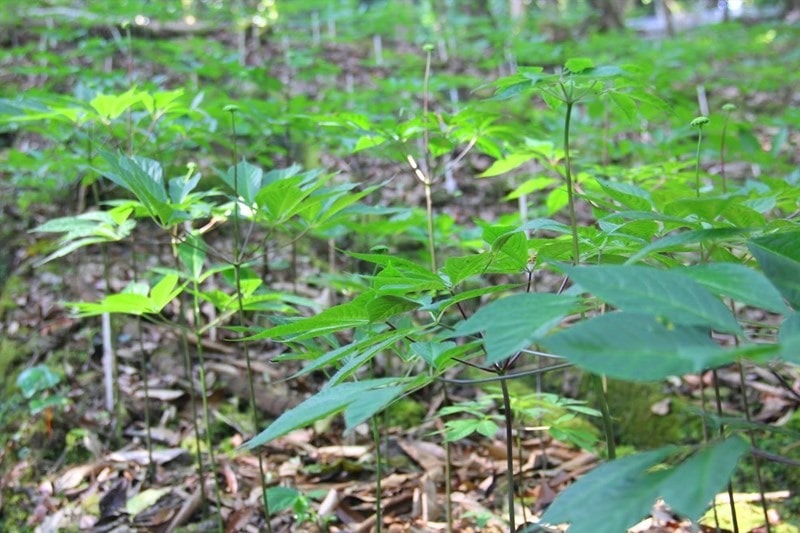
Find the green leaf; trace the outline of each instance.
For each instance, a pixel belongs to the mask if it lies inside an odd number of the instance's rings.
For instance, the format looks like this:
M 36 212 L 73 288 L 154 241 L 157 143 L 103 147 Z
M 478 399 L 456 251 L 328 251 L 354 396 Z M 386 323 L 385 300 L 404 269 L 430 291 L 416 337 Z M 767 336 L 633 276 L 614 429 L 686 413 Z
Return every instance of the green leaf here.
M 121 95 L 111 95 L 99 94 L 92 99 L 90 104 L 100 116 L 107 120 L 113 120 L 119 117 L 119 116 L 141 100 L 141 94 L 134 88 L 132 88 Z
M 777 313 L 783 313 L 787 312 L 787 307 L 778 290 L 767 279 L 762 273 L 738 263 L 713 263 L 693 266 L 676 271 L 692 278 L 716 294 L 730 297 L 737 301 Z
M 384 322 L 395 316 L 420 307 L 420 303 L 399 296 L 389 295 L 381 295 L 367 303 L 366 309 L 370 321 L 374 323 Z
M 298 500 L 302 498 L 302 494 L 297 490 L 293 488 L 284 486 L 275 486 L 266 489 L 267 499 L 269 502 L 269 508 L 270 514 L 275 514 L 292 508 Z
M 120 293 L 107 296 L 97 303 L 87 302 L 79 302 L 69 304 L 74 307 L 80 317 L 95 316 L 105 313 L 118 313 L 139 316 L 153 312 L 152 303 L 150 299 L 145 295 L 133 293 Z
M 350 253 L 352 257 L 385 267 L 375 278 L 374 287 L 384 293 L 391 291 L 404 293 L 429 290 L 443 290 L 447 288 L 444 282 L 439 276 L 428 269 L 409 260 L 394 255 Z
M 412 351 L 422 359 L 430 366 L 434 368 L 439 368 L 442 356 L 449 350 L 456 347 L 456 343 L 449 341 L 443 342 L 416 342 L 409 344 Z
M 588 69 L 594 68 L 594 63 L 591 59 L 583 57 L 577 58 L 572 58 L 566 61 L 564 66 L 566 70 L 572 73 L 580 73 Z
M 724 350 L 712 341 L 706 332 L 691 327 L 679 326 L 667 327 L 651 316 L 620 312 L 614 312 L 589 319 L 538 341 L 551 352 L 567 358 L 571 362 L 592 372 L 628 381 L 652 381 L 661 380 L 669 376 L 693 373 L 733 361 L 739 356 L 736 352 Z
M 577 303 L 576 299 L 554 294 L 535 293 L 513 295 L 496 301 L 482 308 L 467 320 L 458 324 L 450 336 L 462 336 L 483 331 L 488 364 L 498 363 L 539 339 L 566 316 L 575 310 Z
M 779 331 L 779 340 L 782 358 L 788 361 L 796 363 L 800 363 L 800 313 L 795 312 L 788 315 L 784 320 Z
M 712 295 L 701 285 L 690 278 L 672 271 L 664 271 L 646 267 L 626 265 L 601 265 L 590 267 L 563 267 L 570 277 L 584 289 L 610 304 L 629 312 L 663 317 L 677 324 L 705 327 L 725 332 L 740 334 L 742 330 L 732 313 L 719 299 Z
M 778 289 L 794 309 L 800 309 L 800 231 L 770 234 L 748 241 L 748 248 L 760 265 L 764 273 Z
M 172 491 L 168 486 L 164 488 L 154 488 L 146 489 L 136 494 L 125 502 L 125 512 L 133 516 L 134 516 L 142 512 L 155 505 L 157 501 Z
M 746 441 L 736 435 L 712 446 L 704 447 L 681 464 L 663 473 L 659 472 L 654 473 L 654 477 L 660 478 L 659 483 L 664 501 L 674 510 L 693 521 L 698 520 L 709 506 L 715 495 L 723 489 L 733 473 L 741 456 L 750 450 L 750 446 Z
M 550 506 L 540 520 L 540 524 L 551 524 L 570 523 L 569 533 L 597 533 L 598 517 L 602 517 L 602 526 L 604 531 L 615 532 L 623 532 L 646 516 L 659 496 L 659 488 L 656 484 L 648 483 L 646 472 L 674 452 L 674 448 L 670 447 L 636 454 L 602 464 L 583 476 L 560 494 Z
M 222 176 L 223 180 L 237 196 L 242 198 L 245 203 L 249 206 L 253 205 L 256 199 L 256 193 L 261 189 L 263 177 L 263 170 L 243 160 L 235 166 L 228 169 L 227 173 Z
M 475 428 L 475 431 L 480 434 L 487 438 L 494 438 L 497 433 L 499 429 L 498 425 L 490 419 L 484 419 L 480 420 Z
M 632 264 L 653 253 L 659 251 L 682 251 L 686 250 L 688 245 L 692 245 L 711 242 L 736 240 L 748 234 L 751 230 L 744 228 L 714 228 L 710 229 L 692 230 L 673 234 L 658 240 L 644 247 L 630 257 L 625 264 Z
M 633 120 L 637 114 L 637 108 L 636 101 L 631 97 L 623 93 L 616 91 L 609 91 L 608 96 L 609 100 L 621 111 L 628 120 Z
M 513 191 L 504 197 L 505 200 L 512 200 L 531 193 L 548 188 L 559 183 L 559 181 L 553 178 L 545 176 L 540 176 L 526 180 Z
M 452 257 L 447 259 L 443 268 L 444 273 L 446 274 L 449 285 L 454 287 L 470 277 L 484 272 L 488 266 L 492 258 L 492 254 L 485 252 L 483 253 L 458 257 Z
M 246 340 L 270 338 L 274 339 L 283 338 L 296 341 L 318 336 L 340 330 L 353 328 L 369 324 L 370 320 L 366 305 L 375 297 L 375 293 L 364 293 L 347 303 L 329 308 L 312 317 L 304 318 L 263 330 L 257 334 L 247 338 Z
M 697 520 L 716 494 L 724 487 L 739 459 L 750 447 L 740 438 L 735 436 L 721 442 L 705 447 L 676 467 L 656 468 L 656 466 L 678 450 L 672 446 L 629 456 L 601 465 L 582 477 L 558 496 L 541 519 L 542 524 L 570 523 L 569 533 L 596 533 L 598 525 L 598 517 L 602 517 L 603 531 L 625 531 L 649 514 L 657 498 L 662 497 L 669 506 L 684 514 L 691 520 Z
M 163 225 L 167 224 L 173 211 L 168 198 L 163 179 L 163 172 L 160 164 L 155 161 L 140 157 L 130 158 L 124 155 L 116 156 L 109 152 L 101 150 L 100 154 L 110 168 L 103 173 L 109 179 L 116 184 L 130 191 L 147 210 L 150 215 Z
M 166 275 L 157 284 L 153 286 L 150 292 L 150 299 L 152 304 L 152 308 L 156 310 L 155 312 L 160 311 L 180 293 L 181 289 L 175 289 L 179 278 L 175 275 Z
M 445 437 L 448 442 L 454 442 L 465 438 L 474 433 L 477 429 L 479 424 L 479 420 L 474 419 L 470 419 L 454 420 L 450 420 L 445 423 Z
M 343 346 L 337 348 L 317 357 L 301 370 L 292 376 L 292 379 L 335 365 L 346 359 L 353 359 L 355 353 L 362 357 L 365 353 L 367 360 L 376 353 L 380 352 L 389 348 L 408 333 L 406 330 L 391 330 L 368 336 L 364 339 L 352 342 Z
M 529 161 L 540 156 L 538 153 L 523 152 L 521 153 L 513 153 L 502 159 L 496 161 L 485 171 L 477 176 L 483 178 L 494 177 L 508 172 L 515 169 Z
M 379 412 L 383 410 L 405 391 L 404 385 L 387 385 L 389 386 L 373 388 L 365 391 L 358 395 L 356 399 L 345 409 L 344 414 L 345 425 L 348 430 L 352 430 L 357 426 L 367 421 Z
M 191 234 L 187 236 L 186 240 L 178 245 L 178 255 L 184 267 L 190 274 L 192 280 L 200 282 L 206 255 L 206 245 L 198 235 Z
M 433 291 L 447 289 L 444 281 L 437 275 L 427 270 L 416 267 L 410 269 L 398 268 L 391 262 L 374 277 L 373 285 L 374 289 L 382 294 L 386 294 L 390 293 L 398 295 L 417 293 L 425 291 Z
M 603 190 L 608 196 L 617 201 L 623 206 L 633 210 L 650 211 L 653 207 L 653 202 L 648 192 L 637 186 L 627 183 L 615 182 L 597 179 L 597 181 Z
M 30 399 L 42 392 L 53 388 L 60 382 L 61 376 L 53 371 L 48 366 L 40 364 L 23 370 L 16 379 L 16 383 L 25 398 Z
M 397 378 L 382 378 L 355 382 L 342 383 L 320 391 L 297 406 L 286 411 L 264 430 L 245 444 L 250 449 L 256 448 L 292 431 L 310 425 L 316 421 L 344 411 L 348 429 L 362 422 L 387 405 L 403 391 L 403 387 L 397 384 L 402 381 Z M 352 411 L 346 412 L 352 404 Z
M 294 216 L 311 207 L 309 203 L 304 203 L 313 191 L 315 187 L 304 187 L 305 176 L 298 175 L 268 184 L 259 190 L 255 197 L 256 201 L 259 206 L 259 213 L 269 224 L 276 225 L 286 222 Z
M 49 233 L 65 233 L 58 241 L 55 251 L 34 263 L 37 267 L 54 259 L 65 256 L 75 250 L 89 245 L 122 240 L 127 237 L 136 225 L 135 220 L 128 219 L 133 210 L 129 208 L 115 209 L 108 211 L 91 211 L 72 217 L 65 217 L 53 219 L 33 229 L 34 232 Z

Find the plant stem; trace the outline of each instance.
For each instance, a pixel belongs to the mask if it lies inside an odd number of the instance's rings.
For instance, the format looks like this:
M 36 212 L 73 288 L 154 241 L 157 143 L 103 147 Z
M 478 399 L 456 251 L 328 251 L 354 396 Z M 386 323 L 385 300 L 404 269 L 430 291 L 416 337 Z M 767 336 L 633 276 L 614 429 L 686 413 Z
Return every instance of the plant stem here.
M 599 399 L 607 450 L 608 458 L 612 460 L 616 458 L 616 450 L 613 429 L 613 424 L 608 403 L 608 395 L 605 383 L 605 376 L 592 374 L 591 377 L 596 393 Z
M 580 254 L 577 229 L 577 222 L 573 186 L 571 171 L 570 141 L 570 132 L 571 116 L 574 103 L 571 100 L 566 102 L 566 111 L 564 125 L 564 134 L 565 176 L 568 199 L 568 206 L 573 248 L 573 264 L 576 265 L 580 263 Z
M 570 139 L 570 133 L 571 117 L 574 104 L 571 94 L 562 84 L 562 92 L 565 98 L 566 109 L 564 125 L 564 131 L 565 177 L 567 189 L 569 215 L 573 246 L 573 265 L 578 265 L 580 261 L 580 252 L 577 229 L 577 219 L 575 207 L 574 188 L 571 170 Z M 608 404 L 608 398 L 603 376 L 592 375 L 593 384 L 600 403 L 600 408 L 602 416 L 608 456 L 610 460 L 616 458 L 616 452 L 613 431 L 613 425 Z
M 187 328 L 188 322 L 185 309 L 186 304 L 182 298 L 179 301 L 180 310 L 179 315 L 181 337 L 181 347 L 183 354 L 184 369 L 189 389 L 191 410 L 194 427 L 199 479 L 201 480 L 200 487 L 202 507 L 207 514 L 208 502 L 204 480 L 205 478 L 205 470 L 202 457 L 202 451 L 200 429 L 195 388 L 193 384 L 192 367 L 189 351 Z
M 222 514 L 222 504 L 217 475 L 217 468 L 211 432 L 211 425 L 210 412 L 208 404 L 207 384 L 206 377 L 203 345 L 200 341 L 202 335 L 199 324 L 200 310 L 199 296 L 200 292 L 199 285 L 196 280 L 193 280 L 193 327 L 195 336 L 198 340 L 196 348 L 201 389 L 203 414 L 205 423 L 205 430 L 206 444 L 208 448 L 213 484 L 217 510 L 217 523 L 219 531 L 224 531 L 224 527 Z M 201 479 L 201 483 L 205 483 L 205 479 Z
M 771 527 L 765 495 L 765 487 L 761 470 L 761 465 L 760 458 L 755 453 L 751 453 L 753 460 L 757 484 L 759 489 L 760 501 L 765 522 L 765 529 L 766 533 L 771 533 Z M 750 407 L 745 384 L 745 377 L 742 360 L 738 366 L 741 387 L 743 411 L 747 422 L 751 423 Z M 757 444 L 754 432 L 750 429 L 747 431 L 751 446 L 752 451 L 757 448 Z M 738 337 L 736 344 L 738 347 Z
M 507 497 L 509 509 L 508 512 L 509 530 L 512 532 L 516 531 L 515 521 L 514 488 L 515 487 L 514 480 L 513 445 L 513 422 L 507 380 L 500 381 L 504 407 L 505 432 L 507 464 L 507 478 L 508 490 Z
M 721 136 L 720 155 L 720 173 L 722 184 L 722 190 L 723 194 L 727 192 L 727 184 L 725 166 L 726 144 L 727 129 L 729 118 L 729 112 L 727 109 L 723 124 Z
M 240 231 L 239 220 L 238 175 L 235 112 L 231 110 L 231 128 L 233 139 L 233 151 L 234 193 L 235 197 L 234 210 L 234 230 L 233 234 L 234 244 L 234 259 L 233 264 L 236 289 L 239 321 L 241 327 L 245 326 L 245 318 L 241 285 L 241 263 L 243 254 Z M 255 399 L 255 391 L 251 359 L 248 342 L 243 342 L 242 347 L 246 363 L 250 405 L 252 416 L 253 430 L 258 432 L 259 424 L 258 410 Z M 262 491 L 262 502 L 264 506 L 266 529 L 268 533 L 273 533 L 270 519 L 270 510 L 267 492 L 267 477 L 262 454 L 258 453 L 259 472 Z
M 447 526 L 447 532 L 452 533 L 453 529 L 453 523 L 452 502 L 451 498 L 452 492 L 452 482 L 451 478 L 452 474 L 451 468 L 452 452 L 452 443 L 446 438 L 444 439 L 445 455 L 445 509 Z M 450 399 L 447 390 L 447 385 L 443 383 L 444 405 L 450 405 Z
M 729 481 L 727 487 L 732 521 L 732 525 L 734 533 L 739 533 L 739 529 L 736 509 L 734 501 L 734 493 L 732 483 L 733 482 Z M 722 410 L 721 397 L 718 374 L 715 368 L 712 372 L 716 409 L 717 415 L 721 418 L 723 413 Z M 725 425 L 721 423 L 719 429 L 719 433 L 722 438 L 725 434 Z
M 140 353 L 140 369 L 144 395 L 145 442 L 148 460 L 146 479 L 152 483 L 155 479 L 155 464 L 153 460 L 151 427 L 150 400 L 148 371 L 149 365 L 149 357 L 144 346 L 142 320 L 140 316 L 135 317 L 137 329 L 138 342 Z M 138 281 L 138 262 L 136 256 L 136 239 L 134 234 L 131 235 L 131 266 L 133 281 Z
M 424 120 L 423 139 L 425 162 L 425 171 L 426 175 L 423 181 L 425 192 L 427 221 L 428 227 L 428 238 L 430 259 L 432 272 L 436 272 L 437 268 L 435 249 L 435 239 L 433 213 L 432 198 L 432 193 L 433 177 L 431 174 L 431 162 L 430 158 L 428 122 L 429 114 L 429 83 L 431 66 L 432 52 L 431 47 L 427 45 L 426 61 L 423 85 L 423 116 Z
M 376 533 L 381 533 L 383 524 L 382 513 L 382 460 L 380 436 L 380 430 L 377 418 L 378 417 L 374 416 L 372 418 L 373 440 L 375 448 L 376 466 L 376 512 L 375 529 Z
M 695 179 L 696 197 L 700 198 L 700 179 L 699 175 L 700 171 L 700 156 L 702 137 L 702 128 L 703 127 L 699 128 L 698 139 L 696 154 L 696 166 Z

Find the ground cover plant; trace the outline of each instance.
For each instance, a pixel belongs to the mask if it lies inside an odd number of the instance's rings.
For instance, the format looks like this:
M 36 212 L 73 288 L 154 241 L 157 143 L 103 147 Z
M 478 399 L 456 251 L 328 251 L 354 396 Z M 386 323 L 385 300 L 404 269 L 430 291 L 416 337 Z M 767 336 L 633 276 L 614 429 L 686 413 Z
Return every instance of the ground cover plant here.
M 2 292 L 0 530 L 400 531 L 678 531 L 693 528 L 726 531 L 797 531 L 800 328 L 800 187 L 797 79 L 800 35 L 791 10 L 755 10 L 738 20 L 702 25 L 668 36 L 609 27 L 609 13 L 623 2 L 532 3 L 519 14 L 515 2 L 159 2 L 152 5 L 57 2 L 41 7 L 17 5 L 4 14 L 0 106 L 3 248 L 0 252 Z M 649 7 L 631 2 L 624 20 L 636 28 Z M 678 15 L 691 4 L 668 3 Z

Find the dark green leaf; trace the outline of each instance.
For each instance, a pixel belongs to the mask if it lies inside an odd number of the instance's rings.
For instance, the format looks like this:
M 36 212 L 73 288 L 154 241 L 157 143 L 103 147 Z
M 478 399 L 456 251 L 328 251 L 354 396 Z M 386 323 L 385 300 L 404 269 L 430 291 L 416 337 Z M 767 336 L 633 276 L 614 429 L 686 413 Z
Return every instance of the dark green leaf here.
M 714 263 L 693 266 L 676 271 L 681 274 L 689 276 L 716 294 L 729 297 L 741 302 L 777 313 L 784 313 L 788 310 L 778 290 L 759 272 L 738 263 Z
M 598 517 L 602 517 L 603 531 L 625 531 L 649 514 L 657 498 L 663 498 L 669 506 L 684 514 L 691 520 L 697 520 L 718 492 L 724 487 L 742 454 L 750 448 L 740 437 L 732 437 L 721 442 L 703 448 L 678 466 L 670 468 L 654 468 L 678 450 L 674 446 L 624 457 L 597 467 L 561 493 L 542 518 L 542 523 L 555 524 L 570 522 L 569 533 L 596 533 L 598 526 Z
M 40 364 L 23 370 L 16 379 L 16 383 L 25 398 L 30 399 L 40 393 L 56 386 L 60 382 L 61 377 L 47 366 Z
M 704 327 L 730 333 L 742 333 L 740 326 L 731 312 L 719 299 L 712 295 L 701 285 L 690 278 L 671 271 L 664 271 L 646 267 L 626 265 L 601 265 L 590 267 L 563 267 L 570 277 L 584 289 L 610 304 L 629 312 L 663 317 L 677 324 Z
M 800 309 L 800 231 L 770 234 L 748 241 L 748 248 L 755 257 L 765 274 L 795 309 Z
M 353 412 L 345 414 L 349 427 L 353 427 L 384 407 L 403 391 L 403 387 L 397 384 L 401 381 L 397 378 L 383 378 L 343 383 L 323 390 L 312 396 L 297 406 L 286 411 L 264 430 L 246 443 L 247 447 L 251 449 L 267 443 L 293 430 L 307 426 L 319 420 L 346 410 L 354 404 Z
M 518 294 L 501 299 L 483 307 L 469 319 L 457 325 L 452 336 L 461 336 L 482 331 L 487 355 L 487 362 L 490 364 L 499 362 L 527 347 L 536 340 L 540 338 L 556 325 L 567 315 L 574 311 L 577 303 L 575 299 L 559 295 L 538 293 L 534 294 Z
M 738 353 L 723 350 L 710 339 L 707 333 L 695 328 L 680 326 L 665 326 L 654 317 L 623 312 L 616 312 L 594 317 L 538 341 L 550 351 L 562 356 L 573 363 L 592 372 L 630 381 L 652 381 L 661 380 L 669 376 L 689 374 L 730 362 L 739 357 Z

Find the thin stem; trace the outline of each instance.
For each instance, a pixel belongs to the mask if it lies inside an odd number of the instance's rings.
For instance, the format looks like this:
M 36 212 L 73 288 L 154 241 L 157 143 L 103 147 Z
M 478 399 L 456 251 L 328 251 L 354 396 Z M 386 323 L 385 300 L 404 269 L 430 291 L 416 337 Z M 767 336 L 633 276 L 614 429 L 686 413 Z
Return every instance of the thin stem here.
M 734 499 L 734 494 L 732 482 L 728 481 L 727 489 L 732 520 L 732 524 L 734 533 L 739 533 L 737 514 Z M 722 416 L 722 408 L 720 388 L 718 374 L 715 368 L 712 372 L 714 392 L 717 415 L 721 418 Z M 720 422 L 719 433 L 722 438 L 725 434 L 725 425 Z
M 754 452 L 752 455 L 758 488 L 759 488 L 760 501 L 765 522 L 765 527 L 766 533 L 771 533 L 771 527 L 765 495 L 765 487 L 761 470 L 761 462 L 759 457 Z M 751 422 L 750 407 L 745 384 L 745 378 L 743 366 L 743 362 L 740 362 L 738 366 L 740 381 L 742 389 L 742 402 L 745 418 L 748 423 Z M 751 430 L 747 430 L 748 436 L 751 443 L 751 449 L 756 450 L 757 444 L 754 432 Z M 738 337 L 736 343 L 738 346 Z
M 146 479 L 152 483 L 155 479 L 155 464 L 153 460 L 151 425 L 150 400 L 148 371 L 149 363 L 149 356 L 144 346 L 142 320 L 141 316 L 136 316 L 136 321 L 138 340 L 140 355 L 140 369 L 143 386 L 144 398 L 145 438 L 145 443 L 148 459 L 148 463 L 146 473 Z M 133 281 L 138 281 L 139 270 L 136 255 L 136 238 L 132 233 L 131 242 L 131 265 Z
M 236 132 L 235 113 L 231 111 L 231 128 L 234 141 L 233 146 L 234 168 L 234 186 L 236 195 L 234 219 L 234 261 L 233 266 L 237 298 L 239 326 L 245 327 L 245 318 L 241 285 L 241 261 L 243 252 L 239 227 L 238 174 L 236 146 Z M 247 376 L 253 427 L 254 431 L 258 431 L 260 425 L 255 397 L 255 391 L 251 358 L 248 342 L 243 342 L 242 347 L 246 362 Z M 270 510 L 267 492 L 267 477 L 262 454 L 258 453 L 259 474 L 261 483 L 262 501 L 264 508 L 266 527 L 267 533 L 273 533 L 270 519 Z
M 580 262 L 580 253 L 577 229 L 577 219 L 575 207 L 574 189 L 571 171 L 570 138 L 570 129 L 573 106 L 575 101 L 572 97 L 572 86 L 568 90 L 562 83 L 561 88 L 565 99 L 566 109 L 564 127 L 565 178 L 567 187 L 569 215 L 573 246 L 573 264 L 577 266 Z M 607 391 L 604 385 L 605 377 L 596 375 L 592 375 L 593 384 L 600 403 L 600 408 L 602 416 L 608 456 L 610 460 L 616 458 L 616 451 L 613 430 L 613 425 L 609 409 Z
M 452 459 L 452 442 L 445 437 L 444 442 L 446 460 L 445 463 L 445 508 L 447 527 L 447 532 L 452 533 L 453 529 L 453 521 L 452 502 L 451 498 L 452 492 L 452 473 L 451 469 Z M 443 383 L 444 405 L 450 405 L 450 399 L 447 392 L 447 388 Z
M 509 510 L 508 511 L 509 530 L 512 532 L 516 531 L 515 521 L 514 488 L 515 487 L 514 480 L 513 445 L 513 422 L 507 380 L 501 381 L 501 389 L 503 398 L 505 427 L 505 432 L 507 464 L 507 478 L 508 490 L 507 497 Z
M 373 440 L 375 448 L 376 466 L 376 512 L 375 529 L 376 533 L 381 533 L 383 524 L 382 513 L 382 480 L 382 458 L 380 436 L 380 430 L 377 417 L 373 416 L 372 419 Z
M 153 460 L 153 453 L 151 429 L 150 396 L 149 389 L 148 368 L 149 356 L 144 346 L 142 321 L 140 317 L 136 318 L 138 340 L 140 355 L 141 373 L 141 377 L 143 384 L 144 399 L 145 437 L 145 442 L 148 459 L 146 478 L 151 483 L 155 481 L 155 464 Z
M 727 183 L 725 166 L 726 146 L 727 129 L 730 116 L 730 106 L 733 104 L 727 104 L 722 108 L 726 112 L 721 134 L 720 157 L 720 172 L 722 184 L 722 190 L 723 194 L 727 192 Z
M 700 198 L 700 176 L 699 178 L 700 170 L 700 152 L 702 140 L 702 126 L 699 130 L 696 157 L 695 185 L 696 193 L 696 197 Z
M 608 402 L 608 398 L 607 389 L 605 385 L 605 376 L 592 374 L 591 377 L 596 393 L 599 399 L 607 450 L 608 458 L 612 460 L 616 458 L 616 450 L 613 429 L 613 423 Z
M 570 128 L 573 105 L 573 101 L 566 101 L 566 108 L 564 134 L 565 174 L 568 199 L 568 205 L 573 247 L 573 264 L 576 265 L 580 262 L 580 254 L 577 227 L 577 221 L 572 177 L 571 172 L 570 137 Z
M 194 428 L 197 455 L 198 473 L 200 481 L 201 501 L 204 509 L 204 513 L 207 513 L 208 502 L 204 480 L 205 478 L 205 469 L 202 458 L 202 451 L 200 429 L 195 388 L 193 384 L 192 367 L 189 351 L 189 347 L 187 331 L 186 304 L 182 298 L 179 298 L 179 312 L 181 348 L 183 355 L 184 370 L 188 384 L 192 417 Z
M 425 172 L 428 174 L 422 182 L 424 186 L 426 203 L 426 208 L 428 231 L 428 238 L 431 267 L 432 271 L 436 273 L 437 267 L 435 249 L 435 240 L 432 197 L 432 192 L 433 178 L 431 174 L 431 165 L 429 143 L 429 85 L 432 54 L 431 46 L 426 46 L 426 63 L 423 84 L 423 116 L 424 120 L 423 137 L 423 145 L 425 161 Z
M 206 445 L 208 448 L 214 491 L 217 509 L 217 523 L 219 531 L 224 531 L 224 527 L 222 513 L 222 503 L 217 474 L 217 468 L 213 442 L 211 432 L 211 423 L 210 412 L 208 403 L 207 384 L 205 369 L 204 352 L 202 342 L 198 342 L 196 346 L 196 351 L 198 359 L 198 366 L 200 381 L 203 413 L 205 424 L 205 429 Z M 198 341 L 201 337 L 199 323 L 200 312 L 199 285 L 197 281 L 193 280 L 192 284 L 193 290 L 193 320 L 194 333 Z M 206 482 L 202 478 L 201 483 Z

